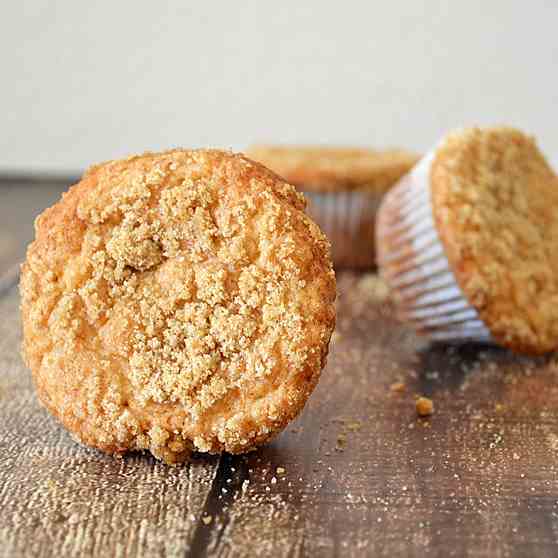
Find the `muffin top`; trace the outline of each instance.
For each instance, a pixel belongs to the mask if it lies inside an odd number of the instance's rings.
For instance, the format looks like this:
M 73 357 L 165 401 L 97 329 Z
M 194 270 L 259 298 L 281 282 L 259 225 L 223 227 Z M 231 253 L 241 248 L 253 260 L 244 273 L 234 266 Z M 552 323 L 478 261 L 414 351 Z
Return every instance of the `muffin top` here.
M 391 187 L 398 179 L 409 171 L 419 159 L 418 155 L 402 150 L 392 150 L 378 151 L 362 148 L 306 146 L 268 146 L 263 145 L 250 147 L 247 152 L 248 157 L 260 162 L 300 189 L 313 192 L 331 192 L 356 190 L 382 193 Z
M 324 365 L 335 318 L 335 281 L 326 238 L 304 211 L 305 203 L 301 194 L 263 166 L 237 154 L 213 150 L 177 150 L 147 154 L 95 166 L 57 203 L 36 220 L 36 239 L 29 247 L 21 281 L 25 359 L 32 371 L 40 400 L 82 441 L 110 453 L 144 448 L 169 462 L 181 461 L 189 450 L 244 452 L 275 435 L 299 412 L 314 387 Z
M 469 129 L 450 134 L 436 151 L 431 170 L 431 186 L 433 214 L 448 260 L 463 292 L 497 341 L 515 351 L 538 354 L 558 348 L 558 178 L 537 147 L 534 139 L 513 128 L 497 127 L 488 129 Z

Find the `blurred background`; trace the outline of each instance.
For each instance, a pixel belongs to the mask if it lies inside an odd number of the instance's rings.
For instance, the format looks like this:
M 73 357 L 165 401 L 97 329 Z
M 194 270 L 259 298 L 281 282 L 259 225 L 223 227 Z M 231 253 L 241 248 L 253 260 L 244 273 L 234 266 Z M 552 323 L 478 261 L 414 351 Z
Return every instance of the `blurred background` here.
M 136 152 L 176 146 L 217 146 L 242 150 L 250 142 L 313 143 L 404 147 L 424 151 L 448 129 L 465 125 L 511 123 L 536 135 L 547 154 L 558 154 L 558 130 L 555 113 L 558 102 L 558 3 L 547 0 L 470 0 L 466 2 L 428 0 L 267 2 L 263 1 L 229 2 L 142 1 L 6 0 L 0 9 L 2 24 L 0 63 L 2 70 L 0 137 L 0 172 L 77 173 L 91 163 Z
M 164 0 L 158 1 L 4 0 L 0 7 L 1 34 L 0 141 L 0 285 L 13 285 L 27 244 L 33 237 L 32 219 L 46 206 L 51 205 L 87 165 L 133 153 L 178 146 L 191 147 L 213 146 L 241 150 L 253 142 L 304 143 L 405 148 L 424 152 L 450 129 L 462 126 L 509 123 L 536 135 L 543 150 L 558 164 L 558 128 L 554 114 L 558 105 L 558 3 L 547 0 L 472 0 L 466 1 L 412 0 L 324 2 L 316 0 L 272 2 L 249 0 L 244 2 Z

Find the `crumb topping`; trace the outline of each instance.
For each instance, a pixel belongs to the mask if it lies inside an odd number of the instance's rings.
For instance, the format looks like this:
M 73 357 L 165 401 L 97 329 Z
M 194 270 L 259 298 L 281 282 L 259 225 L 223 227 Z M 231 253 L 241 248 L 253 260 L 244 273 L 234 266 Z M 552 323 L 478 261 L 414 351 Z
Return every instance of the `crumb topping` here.
M 439 232 L 451 266 L 462 289 L 496 339 L 517 352 L 542 353 L 556 349 L 558 345 L 558 273 L 558 178 L 541 153 L 533 139 L 514 129 L 513 128 L 474 129 L 452 134 L 438 150 L 432 169 L 433 210 Z
M 305 214 L 303 197 L 265 168 L 241 156 L 212 150 L 188 151 L 176 150 L 105 163 L 91 168 L 58 204 L 44 212 L 36 222 L 37 238 L 28 251 L 21 284 L 25 339 L 24 352 L 44 404 L 84 441 L 108 451 L 149 448 L 155 455 L 169 462 L 180 461 L 192 448 L 204 451 L 245 451 L 274 434 L 299 412 L 313 388 L 324 364 L 334 321 L 335 282 L 326 238 Z

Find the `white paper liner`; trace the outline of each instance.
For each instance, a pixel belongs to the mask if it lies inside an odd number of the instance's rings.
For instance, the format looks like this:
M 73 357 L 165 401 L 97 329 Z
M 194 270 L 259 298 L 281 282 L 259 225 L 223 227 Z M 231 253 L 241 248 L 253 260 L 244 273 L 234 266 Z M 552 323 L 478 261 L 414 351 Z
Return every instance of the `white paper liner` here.
M 376 265 L 375 246 L 375 218 L 382 199 L 381 195 L 365 192 L 352 192 L 322 193 L 303 191 L 309 202 L 308 207 L 308 213 L 318 224 L 331 243 L 332 258 L 336 268 L 356 268 L 361 269 L 370 268 Z
M 379 211 L 376 232 L 378 251 L 378 262 L 381 274 L 395 294 L 400 318 L 412 324 L 418 332 L 435 341 L 465 341 L 492 342 L 492 336 L 475 309 L 467 300 L 456 281 L 446 256 L 435 225 L 432 212 L 430 182 L 430 169 L 436 151 L 432 151 L 420 161 L 414 169 L 404 177 L 386 195 Z

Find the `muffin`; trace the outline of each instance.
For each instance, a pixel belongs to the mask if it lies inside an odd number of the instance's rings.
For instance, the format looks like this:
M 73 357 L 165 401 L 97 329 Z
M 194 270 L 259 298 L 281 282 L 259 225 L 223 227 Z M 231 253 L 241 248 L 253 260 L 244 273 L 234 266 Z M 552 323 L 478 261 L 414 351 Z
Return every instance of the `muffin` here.
M 151 153 L 93 166 L 75 186 L 36 220 L 36 239 L 29 247 L 21 278 L 24 359 L 32 372 L 39 400 L 81 442 L 112 454 L 144 449 L 171 464 L 185 460 L 191 451 L 240 453 L 251 450 L 279 433 L 301 410 L 315 386 L 324 367 L 335 320 L 335 279 L 329 253 L 329 242 L 305 212 L 304 196 L 267 169 L 240 155 L 214 150 L 179 150 Z
M 495 342 L 518 353 L 540 354 L 555 350 L 558 343 L 558 178 L 538 148 L 534 139 L 513 128 L 466 129 L 450 134 L 386 195 L 379 212 L 376 230 L 380 271 L 392 289 L 400 317 L 432 340 Z
M 359 148 L 284 146 L 255 146 L 246 151 L 249 157 L 264 164 L 301 190 L 310 199 L 309 212 L 331 241 L 333 261 L 336 268 L 366 269 L 375 266 L 374 228 L 376 212 L 383 195 L 398 179 L 409 171 L 418 160 L 416 155 L 400 150 L 377 151 Z

